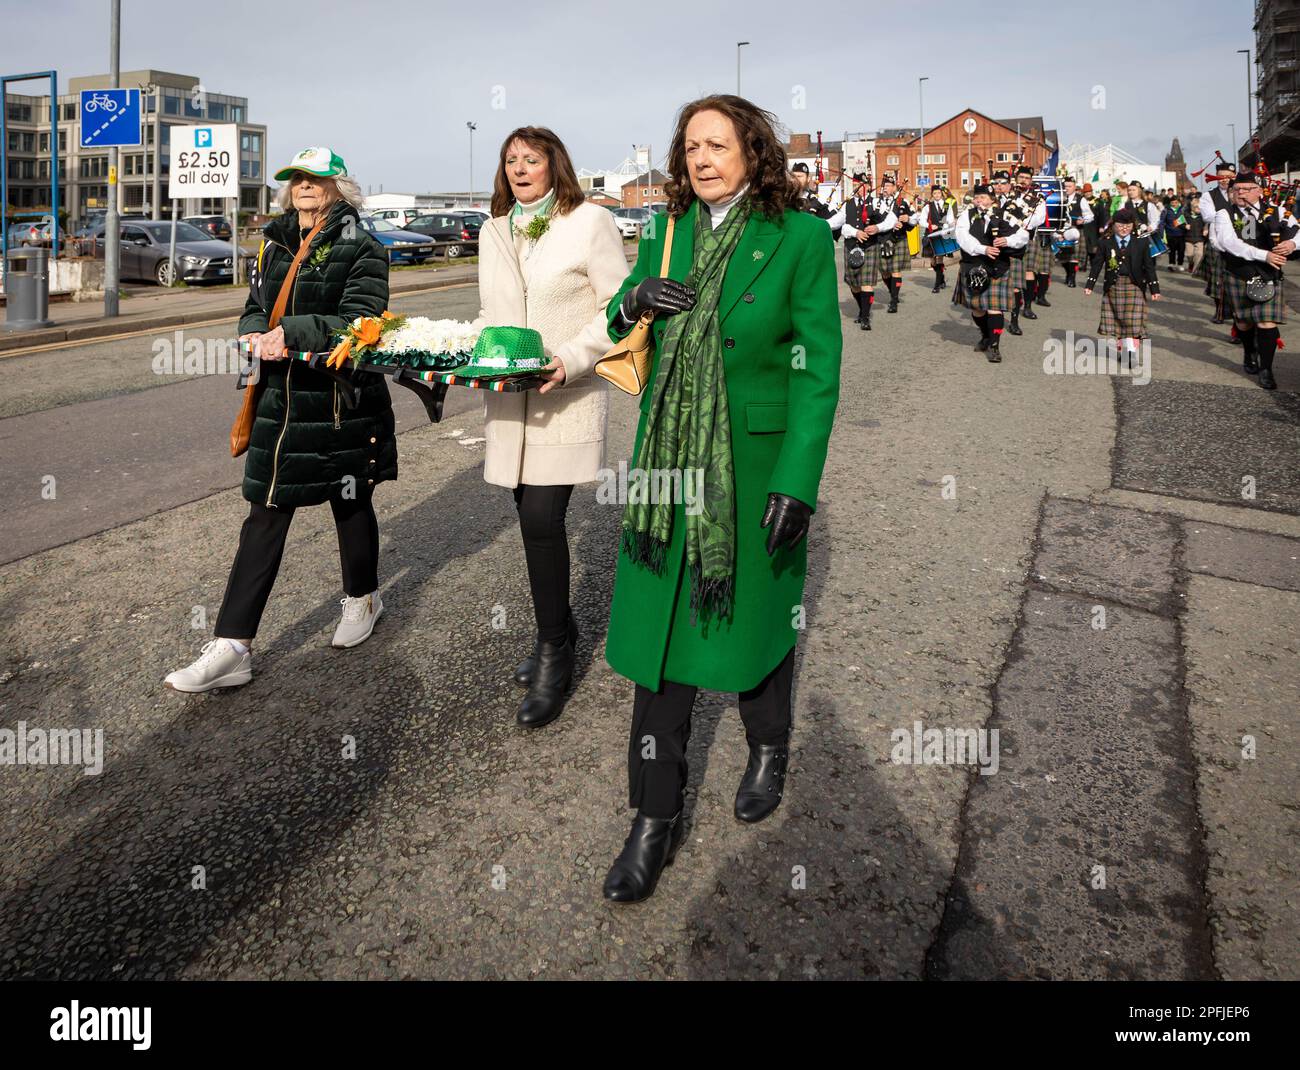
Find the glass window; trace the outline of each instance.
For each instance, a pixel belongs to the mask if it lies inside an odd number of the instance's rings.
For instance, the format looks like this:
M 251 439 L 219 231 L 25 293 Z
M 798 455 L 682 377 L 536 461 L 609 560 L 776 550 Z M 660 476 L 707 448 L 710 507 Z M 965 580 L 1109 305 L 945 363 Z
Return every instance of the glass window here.
M 163 109 L 164 114 L 171 115 L 175 115 L 179 114 L 180 101 L 174 95 L 168 94 L 164 96 Z
M 77 101 L 64 102 L 61 106 L 61 121 L 65 121 L 70 122 L 77 121 L 79 104 Z
M 240 140 L 240 145 L 241 151 L 248 151 L 250 148 L 250 135 L 247 133 L 241 133 Z
M 60 130 L 58 137 L 58 148 L 60 153 L 65 153 L 67 149 L 67 134 L 66 130 Z
M 237 123 L 245 121 L 245 108 L 242 106 L 231 106 L 231 121 Z
M 156 98 L 155 94 L 146 94 L 143 99 L 145 112 L 151 113 L 156 110 Z
M 198 118 L 203 117 L 202 102 L 202 96 L 200 95 L 197 101 L 193 95 L 187 94 L 184 99 L 184 113 L 187 117 Z
M 48 132 L 42 132 L 39 136 L 39 151 L 42 153 L 48 153 L 50 149 L 50 136 Z
M 224 102 L 209 101 L 208 110 L 208 118 L 215 120 L 225 120 L 227 106 Z
M 246 178 L 250 177 L 250 170 L 249 161 L 241 159 L 240 164 L 240 174 L 241 178 Z
M 895 165 L 899 164 L 900 160 L 898 155 L 894 154 L 895 155 L 889 155 L 886 162 L 890 165 Z
M 256 160 L 251 161 L 251 176 L 254 178 L 260 178 L 261 174 L 261 165 L 260 160 Z
M 252 140 L 251 149 L 255 152 L 260 153 L 262 149 L 262 137 L 260 133 L 254 133 L 250 135 Z

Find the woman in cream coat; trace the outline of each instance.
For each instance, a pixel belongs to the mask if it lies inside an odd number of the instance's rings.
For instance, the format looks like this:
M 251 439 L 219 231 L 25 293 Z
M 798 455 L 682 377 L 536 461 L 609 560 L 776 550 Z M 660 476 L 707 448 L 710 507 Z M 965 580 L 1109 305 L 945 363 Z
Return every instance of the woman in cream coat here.
M 516 718 L 523 727 L 541 727 L 560 715 L 571 679 L 578 630 L 569 605 L 569 555 L 564 516 L 575 484 L 595 481 L 604 464 L 608 401 L 605 382 L 592 374 L 596 361 L 610 348 L 605 307 L 629 271 L 621 236 L 608 210 L 586 203 L 567 150 L 552 130 L 528 126 L 511 132 L 502 145 L 492 201 L 492 217 L 479 235 L 480 316 L 488 325 L 536 328 L 551 359 L 544 373 L 549 381 L 538 390 L 516 393 L 486 393 L 486 482 L 514 490 L 537 623 L 536 650 L 516 670 L 514 679 L 529 689 Z

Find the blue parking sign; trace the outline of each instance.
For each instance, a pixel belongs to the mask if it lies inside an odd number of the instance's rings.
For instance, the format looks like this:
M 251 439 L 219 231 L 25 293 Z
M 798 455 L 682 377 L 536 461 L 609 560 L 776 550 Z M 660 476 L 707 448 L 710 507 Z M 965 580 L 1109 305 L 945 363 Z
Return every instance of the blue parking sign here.
M 81 147 L 138 146 L 142 144 L 142 122 L 141 91 L 136 89 L 81 90 L 80 113 Z

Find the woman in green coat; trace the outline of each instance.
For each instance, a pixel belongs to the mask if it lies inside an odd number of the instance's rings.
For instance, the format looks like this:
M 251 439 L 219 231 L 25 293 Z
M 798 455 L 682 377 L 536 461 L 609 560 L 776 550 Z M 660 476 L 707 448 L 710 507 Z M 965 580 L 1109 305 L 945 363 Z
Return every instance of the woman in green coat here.
M 832 235 L 824 220 L 787 208 L 794 196 L 773 118 L 742 97 L 718 94 L 683 107 L 669 153 L 668 214 L 655 217 L 641 243 L 637 265 L 609 304 L 611 338 L 625 337 L 642 313 L 654 310 L 655 357 L 650 382 L 642 395 L 606 653 L 610 666 L 636 683 L 629 751 L 629 803 L 638 810 L 630 836 L 604 882 L 605 898 L 624 903 L 648 897 L 683 836 L 682 807 L 691 711 L 698 687 L 738 693 L 751 755 L 734 804 L 737 818 L 751 823 L 767 817 L 780 802 L 788 759 L 793 650 L 803 620 L 802 595 L 806 569 L 806 534 L 815 505 L 837 401 L 842 340 Z M 675 220 L 667 278 L 658 278 L 669 215 Z
M 250 504 L 212 640 L 193 664 L 169 674 L 164 682 L 169 689 L 190 693 L 244 684 L 251 679 L 251 646 L 279 567 L 290 523 L 296 507 L 330 503 L 338 533 L 344 595 L 342 615 L 331 644 L 338 648 L 357 646 L 368 638 L 383 608 L 378 591 L 378 527 L 371 499 L 374 485 L 397 476 L 397 453 L 390 397 L 383 377 L 364 375 L 356 408 L 348 409 L 332 379 L 288 358 L 288 353 L 329 351 L 342 328 L 358 316 L 377 316 L 386 309 L 389 295 L 387 254 L 359 222 L 363 194 L 338 155 L 327 148 L 308 148 L 274 176 L 285 183 L 279 194 L 283 213 L 266 226 L 240 328 L 241 340 L 255 343 L 262 380 L 246 460 L 242 493 Z M 272 329 L 268 320 L 296 254 L 310 236 L 311 244 L 297 272 L 281 321 Z

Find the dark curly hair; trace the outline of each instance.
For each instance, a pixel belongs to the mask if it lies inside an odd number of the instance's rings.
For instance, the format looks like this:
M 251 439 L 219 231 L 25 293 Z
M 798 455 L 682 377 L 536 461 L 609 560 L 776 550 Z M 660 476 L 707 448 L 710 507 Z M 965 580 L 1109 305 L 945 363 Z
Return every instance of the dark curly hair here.
M 794 186 L 788 172 L 786 155 L 783 144 L 776 131 L 777 118 L 748 100 L 732 94 L 715 94 L 687 103 L 679 110 L 667 160 L 669 178 L 664 187 L 670 215 L 677 217 L 682 216 L 697 197 L 690 183 L 685 146 L 687 125 L 694 116 L 703 111 L 716 111 L 727 117 L 735 128 L 746 160 L 746 177 L 755 211 L 770 217 L 779 217 L 794 198 Z

